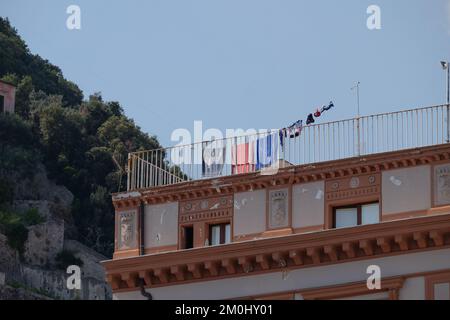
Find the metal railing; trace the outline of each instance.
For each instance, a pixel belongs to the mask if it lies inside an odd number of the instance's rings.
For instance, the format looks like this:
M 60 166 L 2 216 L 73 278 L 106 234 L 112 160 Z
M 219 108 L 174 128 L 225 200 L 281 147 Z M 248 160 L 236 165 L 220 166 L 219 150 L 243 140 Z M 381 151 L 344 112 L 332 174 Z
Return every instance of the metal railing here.
M 303 126 L 300 135 L 293 137 L 282 135 L 282 139 L 278 129 L 252 135 L 248 135 L 167 148 L 129 153 L 127 190 L 142 189 L 188 181 L 260 171 L 264 173 L 267 169 L 293 165 L 298 165 L 342 159 L 399 150 L 447 143 L 449 139 L 449 105 L 435 106 L 359 117 L 339 121 Z

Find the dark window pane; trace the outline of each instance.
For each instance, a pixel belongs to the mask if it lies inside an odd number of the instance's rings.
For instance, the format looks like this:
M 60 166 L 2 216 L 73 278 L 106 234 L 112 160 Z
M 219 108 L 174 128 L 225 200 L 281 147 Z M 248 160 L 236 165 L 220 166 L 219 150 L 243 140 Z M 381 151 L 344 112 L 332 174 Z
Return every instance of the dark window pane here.
M 4 96 L 0 95 L 0 113 L 3 113 L 4 111 Z
M 193 240 L 194 236 L 193 233 L 193 227 L 184 227 L 184 249 L 188 249 L 193 248 Z

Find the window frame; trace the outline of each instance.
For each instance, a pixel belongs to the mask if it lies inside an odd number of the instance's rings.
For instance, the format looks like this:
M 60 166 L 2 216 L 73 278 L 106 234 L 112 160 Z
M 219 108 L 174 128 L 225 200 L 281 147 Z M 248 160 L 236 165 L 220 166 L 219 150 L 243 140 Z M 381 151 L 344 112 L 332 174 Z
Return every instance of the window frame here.
M 231 227 L 231 222 L 229 221 L 224 221 L 226 222 L 210 223 L 208 225 L 208 240 L 209 246 L 224 245 L 229 243 L 226 243 L 226 226 L 229 225 L 230 233 L 230 243 L 232 242 Z M 220 243 L 218 244 L 212 244 L 212 228 L 217 226 L 220 226 Z
M 351 209 L 356 208 L 357 210 L 357 225 L 353 226 L 350 227 L 353 227 L 362 226 L 362 207 L 367 205 L 378 204 L 378 209 L 379 219 L 378 223 L 381 221 L 380 216 L 380 202 L 378 201 L 370 201 L 372 202 L 355 203 L 355 204 L 340 206 L 334 206 L 332 209 L 332 228 L 337 230 L 336 225 L 336 211 L 340 209 Z M 342 227 L 345 228 L 351 228 L 349 227 Z M 365 224 L 363 225 L 367 225 L 369 224 Z
M 181 225 L 181 236 L 182 234 L 180 245 L 180 249 L 183 250 L 193 249 L 195 246 L 195 226 L 192 224 Z M 188 248 L 186 248 L 187 241 L 186 240 L 186 230 L 187 228 L 192 229 L 192 247 Z

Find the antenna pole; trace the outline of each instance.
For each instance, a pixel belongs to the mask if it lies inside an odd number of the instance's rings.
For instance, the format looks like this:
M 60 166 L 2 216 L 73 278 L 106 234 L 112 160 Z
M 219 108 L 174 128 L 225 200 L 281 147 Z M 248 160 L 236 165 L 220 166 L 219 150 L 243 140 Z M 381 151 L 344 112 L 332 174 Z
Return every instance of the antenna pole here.
M 357 97 L 357 115 L 356 120 L 357 138 L 357 155 L 360 156 L 361 154 L 361 150 L 360 131 L 360 91 L 359 93 L 360 86 L 360 82 L 358 81 L 355 86 L 350 89 L 352 90 L 356 89 Z

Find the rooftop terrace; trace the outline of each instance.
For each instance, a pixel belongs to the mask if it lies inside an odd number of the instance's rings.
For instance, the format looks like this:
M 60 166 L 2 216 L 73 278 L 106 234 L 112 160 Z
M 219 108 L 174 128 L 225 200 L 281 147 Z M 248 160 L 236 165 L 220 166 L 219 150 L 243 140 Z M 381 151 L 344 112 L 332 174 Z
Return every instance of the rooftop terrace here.
M 127 191 L 146 189 L 189 181 L 221 177 L 256 172 L 263 174 L 273 174 L 279 168 L 295 165 L 302 165 L 356 157 L 448 143 L 450 139 L 449 106 L 445 105 L 434 106 L 372 115 L 337 121 L 303 126 L 299 135 L 291 135 L 278 130 L 252 135 L 248 135 L 167 148 L 130 153 L 128 158 L 127 179 Z

